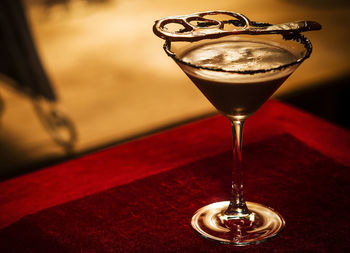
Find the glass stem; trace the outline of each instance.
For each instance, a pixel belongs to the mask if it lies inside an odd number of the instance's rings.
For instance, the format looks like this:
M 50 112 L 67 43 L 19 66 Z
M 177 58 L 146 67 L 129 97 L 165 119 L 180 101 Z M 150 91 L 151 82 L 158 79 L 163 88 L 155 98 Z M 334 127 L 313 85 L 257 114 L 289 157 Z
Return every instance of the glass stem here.
M 251 213 L 248 209 L 244 200 L 243 193 L 243 175 L 242 152 L 242 141 L 244 120 L 230 119 L 231 123 L 232 130 L 233 144 L 233 159 L 232 182 L 232 189 L 230 202 L 229 206 L 225 212 L 226 215 L 229 216 L 229 219 L 240 219 L 249 218 Z

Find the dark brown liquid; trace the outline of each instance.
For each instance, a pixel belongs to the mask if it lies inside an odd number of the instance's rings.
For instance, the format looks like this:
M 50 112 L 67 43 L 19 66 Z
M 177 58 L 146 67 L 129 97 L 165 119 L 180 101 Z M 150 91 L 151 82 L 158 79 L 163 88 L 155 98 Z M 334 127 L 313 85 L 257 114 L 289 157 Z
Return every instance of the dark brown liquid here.
M 292 72 L 296 68 L 251 75 L 247 74 L 239 74 L 209 70 L 195 68 L 183 65 L 182 68 L 189 77 L 207 98 L 216 108 L 227 116 L 244 118 L 256 111 L 280 86 L 288 77 Z M 234 41 L 226 41 L 222 42 L 206 44 L 187 51 L 182 55 L 181 59 L 196 65 L 215 68 L 221 68 L 227 70 L 246 70 L 270 68 L 295 61 L 295 56 L 285 49 L 276 46 L 258 42 Z
M 269 81 L 261 82 L 256 82 L 247 84 L 243 83 L 230 84 L 218 81 L 212 81 L 198 78 L 195 76 L 188 75 L 190 78 L 207 98 L 216 108 L 216 109 L 229 116 L 248 116 L 257 110 L 280 86 L 288 77 L 287 76 Z

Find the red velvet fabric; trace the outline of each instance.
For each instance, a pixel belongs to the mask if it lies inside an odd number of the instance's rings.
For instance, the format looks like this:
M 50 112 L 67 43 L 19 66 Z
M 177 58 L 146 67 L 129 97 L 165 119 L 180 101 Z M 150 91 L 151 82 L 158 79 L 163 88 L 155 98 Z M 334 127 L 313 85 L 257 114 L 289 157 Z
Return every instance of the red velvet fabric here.
M 27 216 L 0 231 L 0 252 L 220 252 L 350 252 L 350 241 L 348 236 L 349 220 L 347 205 L 349 201 L 349 167 L 341 164 L 313 149 L 287 133 L 272 136 L 259 142 L 251 143 L 244 148 L 245 176 L 245 193 L 246 199 L 268 205 L 279 211 L 286 218 L 287 226 L 280 236 L 262 244 L 244 247 L 235 247 L 219 244 L 203 239 L 193 232 L 189 224 L 192 214 L 202 206 L 215 201 L 226 200 L 230 191 L 231 153 L 229 148 L 186 164 L 181 164 L 172 169 L 72 201 Z
M 48 168 L 5 181 L 0 183 L 0 229 L 15 222 L 20 218 L 47 208 L 99 192 L 120 185 L 126 184 L 138 179 L 172 169 L 231 149 L 231 133 L 228 121 L 222 116 L 214 116 L 160 133 L 107 149 Z M 244 131 L 244 145 L 266 139 L 266 138 L 283 133 L 288 133 L 314 149 L 342 164 L 350 167 L 350 132 L 285 104 L 271 100 L 263 105 L 261 109 L 248 119 Z

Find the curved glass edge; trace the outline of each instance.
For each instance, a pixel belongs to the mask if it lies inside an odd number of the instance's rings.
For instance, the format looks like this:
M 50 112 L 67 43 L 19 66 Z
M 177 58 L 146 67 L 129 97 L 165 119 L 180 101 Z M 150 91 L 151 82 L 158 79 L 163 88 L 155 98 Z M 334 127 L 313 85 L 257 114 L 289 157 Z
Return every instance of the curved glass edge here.
M 168 56 L 172 58 L 177 62 L 194 68 L 222 72 L 241 74 L 246 74 L 250 75 L 259 73 L 263 73 L 281 70 L 290 67 L 294 65 L 300 64 L 308 58 L 309 58 L 312 52 L 312 46 L 311 42 L 308 38 L 303 35 L 299 33 L 288 36 L 288 37 L 280 35 L 282 36 L 284 40 L 293 40 L 303 45 L 306 50 L 306 54 L 302 57 L 293 62 L 276 67 L 267 69 L 247 70 L 243 71 L 235 70 L 225 70 L 221 68 L 213 68 L 196 65 L 184 61 L 178 58 L 175 53 L 171 51 L 171 41 L 166 40 L 163 46 L 163 48 Z

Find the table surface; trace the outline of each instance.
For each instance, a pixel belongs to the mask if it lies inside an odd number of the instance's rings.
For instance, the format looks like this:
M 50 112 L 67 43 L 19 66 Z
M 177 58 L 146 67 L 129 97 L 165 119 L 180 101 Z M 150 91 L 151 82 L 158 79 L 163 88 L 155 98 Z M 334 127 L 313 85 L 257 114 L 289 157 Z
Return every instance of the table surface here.
M 155 180 L 166 173 L 175 173 L 177 169 L 201 162 L 205 167 L 211 158 L 221 160 L 222 154 L 226 154 L 231 148 L 231 134 L 228 120 L 222 116 L 218 115 L 194 122 L 163 132 L 113 147 L 70 161 L 38 171 L 5 181 L 0 183 L 0 228 L 4 229 L 15 228 L 21 232 L 26 227 L 20 222 L 31 220 L 56 208 L 65 207 L 71 203 L 80 204 L 89 198 L 113 189 L 118 189 L 118 193 L 124 187 L 132 186 L 143 180 Z M 270 100 L 255 114 L 246 121 L 244 136 L 244 149 L 254 150 L 254 145 L 269 145 L 280 141 L 296 148 L 299 144 L 317 160 L 321 156 L 330 161 L 331 167 L 338 168 L 340 173 L 350 166 L 350 133 L 346 130 L 278 101 Z M 295 157 L 296 161 L 304 159 L 300 154 Z M 342 193 L 332 193 L 334 197 Z M 187 249 L 177 249 L 181 252 Z M 310 164 L 316 162 L 311 159 Z M 333 168 L 328 168 L 331 173 Z M 344 198 L 347 192 L 343 192 Z M 349 222 L 349 218 L 344 221 Z

